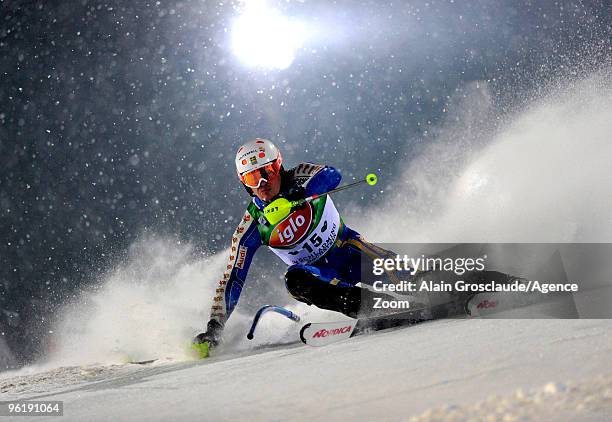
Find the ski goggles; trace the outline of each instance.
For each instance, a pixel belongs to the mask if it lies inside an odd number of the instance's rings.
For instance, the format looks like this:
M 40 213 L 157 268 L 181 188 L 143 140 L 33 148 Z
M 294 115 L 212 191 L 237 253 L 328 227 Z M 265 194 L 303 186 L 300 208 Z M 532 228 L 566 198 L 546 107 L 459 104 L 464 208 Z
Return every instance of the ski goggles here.
M 281 164 L 278 159 L 260 168 L 245 173 L 239 176 L 243 184 L 248 187 L 254 189 L 259 188 L 262 182 L 264 181 L 268 182 L 276 178 L 280 174 Z

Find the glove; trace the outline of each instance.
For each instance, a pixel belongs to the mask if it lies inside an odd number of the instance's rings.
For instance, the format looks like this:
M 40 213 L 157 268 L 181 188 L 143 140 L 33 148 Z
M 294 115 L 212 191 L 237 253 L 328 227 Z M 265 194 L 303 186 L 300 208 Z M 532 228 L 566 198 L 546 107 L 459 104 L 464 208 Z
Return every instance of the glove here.
M 303 199 L 307 196 L 306 193 L 306 189 L 302 186 L 292 186 L 287 192 L 284 196 L 287 200 L 294 201 L 301 199 Z
M 210 320 L 207 325 L 207 331 L 203 333 L 198 334 L 192 341 L 192 348 L 197 351 L 201 359 L 208 357 L 209 349 L 216 347 L 220 343 L 223 329 L 223 327 L 218 321 L 214 320 Z

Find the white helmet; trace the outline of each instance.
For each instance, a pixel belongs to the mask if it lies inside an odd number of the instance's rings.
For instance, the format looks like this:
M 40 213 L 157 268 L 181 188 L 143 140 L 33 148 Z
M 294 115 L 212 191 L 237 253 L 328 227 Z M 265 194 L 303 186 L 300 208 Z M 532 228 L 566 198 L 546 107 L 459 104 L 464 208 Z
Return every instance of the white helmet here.
M 235 160 L 236 168 L 239 178 L 244 185 L 250 188 L 258 188 L 263 180 L 267 181 L 281 173 L 282 157 L 279 150 L 271 141 L 259 138 L 248 142 L 243 145 L 238 149 Z

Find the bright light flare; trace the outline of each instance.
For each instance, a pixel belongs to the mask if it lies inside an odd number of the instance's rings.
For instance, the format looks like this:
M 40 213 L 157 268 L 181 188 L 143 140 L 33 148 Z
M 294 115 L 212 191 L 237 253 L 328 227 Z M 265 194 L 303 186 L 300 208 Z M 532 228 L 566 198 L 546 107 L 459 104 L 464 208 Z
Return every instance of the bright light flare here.
M 302 45 L 306 37 L 306 27 L 301 23 L 283 16 L 279 11 L 268 6 L 262 0 L 252 0 L 245 3 L 243 11 L 233 24 L 231 37 L 232 49 L 234 53 L 241 61 L 250 66 L 271 69 L 284 69 L 289 67 L 295 58 L 295 53 Z

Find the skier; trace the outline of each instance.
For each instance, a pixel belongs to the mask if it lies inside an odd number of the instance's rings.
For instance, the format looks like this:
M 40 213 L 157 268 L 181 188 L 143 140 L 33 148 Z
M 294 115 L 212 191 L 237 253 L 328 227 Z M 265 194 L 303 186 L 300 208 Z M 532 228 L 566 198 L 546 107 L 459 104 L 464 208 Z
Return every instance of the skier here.
M 284 169 L 281 153 L 273 143 L 264 139 L 256 139 L 245 144 L 238 149 L 235 160 L 238 176 L 246 190 L 253 198 L 233 235 L 229 260 L 222 278 L 217 286 L 207 330 L 194 338 L 194 344 L 208 343 L 206 347 L 214 347 L 219 343 L 224 325 L 236 306 L 255 252 L 263 244 L 290 266 L 285 275 L 286 290 L 297 300 L 323 309 L 340 312 L 355 319 L 371 310 L 374 300 L 373 293 L 369 290 L 355 286 L 360 280 L 361 260 L 390 257 L 392 253 L 365 241 L 360 234 L 348 227 L 343 221 L 329 195 L 324 195 L 291 211 L 286 217 L 276 224 L 270 224 L 264 216 L 264 208 L 272 201 L 281 197 L 291 200 L 302 199 L 312 195 L 324 193 L 338 186 L 342 175 L 333 167 L 303 162 L 291 169 Z

